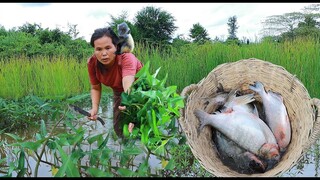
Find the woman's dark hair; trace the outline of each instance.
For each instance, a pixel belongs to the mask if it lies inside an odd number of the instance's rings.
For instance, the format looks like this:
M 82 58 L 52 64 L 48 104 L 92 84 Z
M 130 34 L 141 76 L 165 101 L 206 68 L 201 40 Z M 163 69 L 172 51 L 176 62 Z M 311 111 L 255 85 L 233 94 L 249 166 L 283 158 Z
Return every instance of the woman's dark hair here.
M 112 42 L 117 49 L 118 49 L 119 39 L 118 37 L 112 29 L 111 27 L 106 27 L 104 28 L 99 28 L 95 30 L 91 37 L 90 44 L 93 48 L 94 46 L 94 41 L 104 36 L 107 36 L 111 38 L 112 40 Z M 103 73 L 107 70 L 103 67 L 103 64 L 99 61 L 98 60 L 97 65 L 98 67 L 101 72 Z
M 95 30 L 91 37 L 90 44 L 93 48 L 94 46 L 94 41 L 104 36 L 107 36 L 111 38 L 112 39 L 112 43 L 117 47 L 118 43 L 119 43 L 119 39 L 118 37 L 112 29 L 111 27 L 107 27 L 103 28 L 99 28 Z

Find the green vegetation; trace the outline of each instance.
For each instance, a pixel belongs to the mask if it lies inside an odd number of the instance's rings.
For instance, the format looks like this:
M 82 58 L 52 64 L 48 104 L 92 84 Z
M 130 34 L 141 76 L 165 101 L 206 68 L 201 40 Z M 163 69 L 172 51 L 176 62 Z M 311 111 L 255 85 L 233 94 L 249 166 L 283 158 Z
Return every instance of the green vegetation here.
M 183 97 L 176 93 L 177 86 L 165 86 L 167 76 L 162 80 L 157 79 L 157 75 L 160 70 L 160 67 L 154 74 L 150 74 L 149 69 L 149 62 L 147 62 L 143 68 L 136 75 L 137 79 L 130 88 L 130 94 L 126 93 L 121 93 L 122 104 L 127 107 L 125 111 L 122 111 L 121 122 L 121 126 L 123 126 L 123 132 L 126 137 L 130 139 L 140 139 L 143 144 L 147 147 L 149 154 L 152 153 L 163 158 L 168 152 L 166 147 L 175 139 L 178 132 L 178 126 L 177 121 L 180 116 L 179 110 L 184 107 Z M 131 122 L 136 123 L 132 133 L 129 134 L 127 125 Z
M 66 97 L 90 91 L 90 85 L 85 62 L 79 63 L 75 58 L 53 57 L 52 58 L 46 57 L 37 57 L 31 60 L 25 57 L 21 57 L 19 58 L 15 58 L 0 61 L 1 70 L 0 75 L 0 83 L 4 85 L 0 91 L 0 96 L 10 99 L 17 99 L 25 96 L 31 94 L 49 99 L 50 99 L 62 96 Z
M 149 49 L 146 46 L 138 44 L 134 53 L 143 63 L 150 62 L 150 71 L 155 72 L 157 68 L 161 67 L 162 71 L 158 74 L 159 79 L 163 79 L 168 74 L 166 85 L 177 85 L 177 91 L 181 92 L 183 88 L 193 83 L 197 83 L 218 65 L 223 63 L 236 61 L 241 59 L 256 58 L 268 61 L 283 67 L 302 81 L 308 90 L 311 97 L 320 97 L 320 92 L 317 91 L 317 82 L 320 77 L 319 73 L 320 65 L 318 58 L 320 54 L 319 42 L 309 38 L 304 38 L 291 41 L 287 41 L 283 43 L 278 43 L 271 41 L 264 41 L 260 43 L 239 46 L 234 44 L 228 45 L 220 43 L 207 43 L 203 45 L 190 44 L 182 46 L 178 51 L 174 48 L 168 50 L 166 53 L 157 48 Z M 19 98 L 32 94 L 37 96 L 50 98 L 64 96 L 66 97 L 88 92 L 90 88 L 87 72 L 86 59 L 80 62 L 74 58 L 62 57 L 64 56 L 50 58 L 46 57 L 37 57 L 31 60 L 24 56 L 19 58 L 13 58 L 5 60 L 0 60 L 0 82 L 2 86 L 0 90 L 0 96 L 8 99 Z

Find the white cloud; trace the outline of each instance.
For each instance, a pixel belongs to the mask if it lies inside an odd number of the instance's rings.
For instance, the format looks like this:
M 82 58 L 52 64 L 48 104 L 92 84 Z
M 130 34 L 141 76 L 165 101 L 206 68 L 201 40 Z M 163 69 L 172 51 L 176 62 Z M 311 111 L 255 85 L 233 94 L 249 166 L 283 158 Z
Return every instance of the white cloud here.
M 52 29 L 57 27 L 66 32 L 68 23 L 78 25 L 79 36 L 83 36 L 88 42 L 94 29 L 106 26 L 110 20 L 110 15 L 117 17 L 123 11 L 127 11 L 130 21 L 132 21 L 137 12 L 148 6 L 153 6 L 166 11 L 171 14 L 176 19 L 175 24 L 178 28 L 174 35 L 183 34 L 187 37 L 190 29 L 194 23 L 200 23 L 208 32 L 211 38 L 220 37 L 226 38 L 228 34 L 228 28 L 227 23 L 229 17 L 236 15 L 239 28 L 237 32 L 238 38 L 246 37 L 254 40 L 259 34 L 262 28 L 261 21 L 268 16 L 275 15 L 280 15 L 288 12 L 301 11 L 302 8 L 313 3 L 1 3 L 0 10 L 0 24 L 7 29 L 20 26 L 27 22 L 41 24 L 41 28 L 48 28 Z

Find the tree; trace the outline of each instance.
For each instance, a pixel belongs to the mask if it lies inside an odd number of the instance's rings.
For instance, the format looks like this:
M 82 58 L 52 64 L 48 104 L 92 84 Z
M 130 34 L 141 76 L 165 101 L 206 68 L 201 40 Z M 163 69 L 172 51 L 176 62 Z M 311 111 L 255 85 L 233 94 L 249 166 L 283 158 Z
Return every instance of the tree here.
M 297 12 L 292 12 L 290 13 L 286 13 L 282 15 L 275 15 L 267 17 L 262 23 L 263 25 L 263 35 L 270 36 L 280 35 L 281 34 L 286 32 L 287 33 L 289 37 L 293 38 L 294 36 L 294 28 L 296 28 L 301 21 L 302 21 L 304 17 L 303 13 Z
M 113 30 L 116 30 L 118 24 L 123 23 L 121 22 L 126 22 L 128 25 L 129 20 L 128 22 L 128 15 L 127 11 L 122 11 L 118 17 L 117 17 L 110 15 L 111 20 L 112 21 L 107 24 L 111 27 L 112 27 Z
M 7 35 L 7 32 L 4 26 L 0 25 L 0 37 L 3 36 Z
M 67 35 L 69 35 L 72 39 L 76 39 L 79 33 L 79 31 L 77 29 L 77 24 L 72 24 L 68 23 L 68 27 L 69 29 L 67 33 Z
M 236 35 L 237 29 L 240 27 L 237 24 L 237 17 L 235 16 L 233 16 L 229 18 L 228 21 L 227 25 L 229 26 L 228 30 L 229 34 L 228 39 L 232 40 L 236 40 L 238 39 Z
M 128 15 L 127 11 L 122 11 L 117 17 L 110 15 L 111 20 L 112 21 L 107 24 L 117 33 L 117 25 L 123 22 L 126 22 L 129 28 L 130 28 L 130 32 L 135 42 L 136 41 L 140 41 L 141 37 L 142 38 L 140 33 L 138 33 L 138 31 L 136 27 L 128 20 Z
M 280 41 L 287 40 L 292 40 L 295 38 L 300 37 L 313 36 L 319 38 L 320 32 L 320 24 L 318 20 L 320 17 L 319 8 L 320 10 L 320 4 L 313 4 L 302 8 L 303 12 L 296 12 L 286 13 L 282 15 L 275 15 L 267 17 L 265 21 L 262 22 L 264 26 L 262 31 L 264 36 L 279 36 Z
M 211 39 L 208 36 L 207 30 L 202 26 L 201 27 L 200 23 L 195 23 L 197 24 L 193 24 L 193 26 L 190 30 L 190 34 L 189 35 L 193 40 L 193 42 L 201 44 L 203 44 Z
M 227 25 L 230 27 L 228 29 L 229 35 L 226 41 L 227 44 L 238 44 L 238 45 L 240 44 L 240 40 L 238 39 L 236 34 L 237 30 L 240 27 L 237 24 L 237 17 L 235 16 L 233 16 L 229 18 L 228 21 Z
M 23 26 L 18 27 L 18 31 L 23 32 L 30 34 L 34 36 L 36 36 L 37 33 L 42 30 L 41 25 L 34 23 L 35 24 L 26 23 L 22 25 Z
M 163 43 L 167 44 L 172 38 L 174 32 L 177 28 L 174 24 L 175 19 L 174 18 L 171 14 L 158 8 L 153 7 L 151 6 L 147 6 L 137 13 L 134 19 L 134 24 L 136 27 L 138 31 L 143 38 L 142 40 L 145 41 L 149 41 L 159 43 Z
M 319 12 L 320 8 L 320 4 L 312 4 L 308 6 L 306 6 L 302 9 L 305 15 L 306 14 L 313 14 L 319 18 L 319 13 L 316 12 Z
M 184 38 L 182 34 L 179 35 L 175 38 L 174 38 L 172 42 L 172 46 L 178 48 L 178 49 L 183 46 L 187 44 L 190 44 L 190 41 L 188 39 Z

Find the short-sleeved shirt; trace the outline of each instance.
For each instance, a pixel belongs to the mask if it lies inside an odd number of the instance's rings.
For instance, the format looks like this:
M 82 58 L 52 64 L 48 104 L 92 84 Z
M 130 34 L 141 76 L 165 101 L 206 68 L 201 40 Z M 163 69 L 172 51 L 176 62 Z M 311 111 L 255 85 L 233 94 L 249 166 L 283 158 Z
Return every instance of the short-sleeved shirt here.
M 97 65 L 98 61 L 96 57 L 94 55 L 88 59 L 87 66 L 88 64 L 88 71 L 91 85 L 95 85 L 101 83 L 112 88 L 114 92 L 122 92 L 124 91 L 122 83 L 122 78 L 126 76 L 131 75 L 135 76 L 136 73 L 142 68 L 143 64 L 136 58 L 134 54 L 130 53 L 122 53 L 124 54 L 116 55 L 115 63 L 103 73 L 100 70 Z

